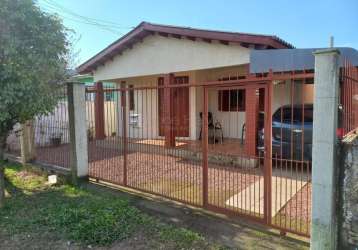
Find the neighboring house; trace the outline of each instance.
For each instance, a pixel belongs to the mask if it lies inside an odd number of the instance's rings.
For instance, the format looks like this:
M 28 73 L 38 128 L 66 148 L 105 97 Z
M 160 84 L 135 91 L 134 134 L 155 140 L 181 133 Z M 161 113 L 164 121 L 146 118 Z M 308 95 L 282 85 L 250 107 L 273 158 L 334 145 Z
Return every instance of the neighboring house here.
M 180 107 L 175 114 L 175 120 L 184 121 L 176 131 L 176 136 L 183 139 L 198 140 L 201 126 L 200 112 L 203 112 L 203 90 L 192 86 L 203 82 L 233 80 L 249 75 L 250 51 L 257 50 L 294 49 L 292 45 L 275 36 L 206 30 L 154 24 L 143 22 L 130 32 L 81 65 L 77 69 L 80 74 L 92 74 L 94 82 L 113 82 L 117 84 L 124 83 L 127 87 L 154 86 L 162 85 L 169 73 L 174 75 L 174 83 L 191 84 L 188 88 L 173 98 L 172 103 L 180 103 Z M 241 138 L 243 125 L 252 117 L 257 115 L 254 109 L 247 110 L 247 103 L 256 99 L 258 94 L 254 92 L 249 95 L 245 91 L 247 87 L 228 90 L 210 89 L 208 93 L 208 109 L 213 115 L 214 119 L 222 123 L 224 138 Z M 129 108 L 132 114 L 138 115 L 143 123 L 138 127 L 146 127 L 144 138 L 163 138 L 164 134 L 164 113 L 163 94 L 157 89 L 153 98 L 144 98 L 143 91 L 135 91 L 127 97 L 130 103 L 142 103 Z M 272 113 L 282 105 L 291 103 L 292 84 L 288 81 L 274 86 L 272 101 Z M 293 94 L 298 96 L 303 92 L 307 93 L 304 102 L 313 103 L 313 84 L 302 84 L 297 86 Z M 134 125 L 128 132 L 128 137 L 141 137 L 144 134 L 137 133 Z M 144 110 L 142 102 L 146 102 L 144 106 L 155 107 L 151 116 Z M 246 140 L 256 140 L 256 135 L 246 135 Z M 247 151 L 254 153 L 256 146 L 254 142 Z M 118 136 L 122 134 L 121 124 L 118 122 L 117 131 Z M 259 102 L 263 102 L 261 94 Z
M 105 130 L 105 136 L 109 136 L 113 135 L 117 133 L 117 129 L 115 125 L 115 121 L 117 116 L 117 112 L 115 106 L 116 101 L 118 100 L 118 96 L 113 92 L 104 92 L 104 109 L 109 112 L 104 113 L 105 119 L 104 117 L 105 122 L 104 126 Z M 87 112 L 93 112 L 87 115 L 87 121 L 89 129 L 89 133 L 94 133 L 95 121 L 94 109 L 95 93 L 87 93 L 86 98 Z M 79 82 L 84 83 L 88 87 L 95 87 L 94 77 L 90 74 L 84 74 L 82 75 L 75 75 L 72 79 Z M 116 87 L 116 83 L 108 81 L 103 81 L 103 87 L 107 89 Z
M 83 74 L 85 75 L 77 75 L 73 76 L 73 80 L 83 83 L 88 87 L 95 86 L 94 78 L 92 75 L 88 74 Z M 106 82 L 108 81 L 104 82 L 103 83 L 103 87 L 106 88 L 112 88 L 116 87 L 116 83 L 112 82 Z M 105 98 L 106 101 L 114 101 L 115 97 L 113 94 L 114 93 L 106 93 Z M 93 101 L 94 99 L 94 94 L 90 95 L 86 95 L 87 100 L 89 100 L 89 99 Z

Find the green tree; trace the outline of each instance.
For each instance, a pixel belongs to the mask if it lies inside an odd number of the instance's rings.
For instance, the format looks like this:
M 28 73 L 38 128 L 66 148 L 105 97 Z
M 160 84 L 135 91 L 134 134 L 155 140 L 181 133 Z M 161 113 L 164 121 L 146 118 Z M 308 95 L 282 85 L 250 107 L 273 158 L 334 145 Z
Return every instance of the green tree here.
M 69 50 L 69 43 L 67 37 L 68 31 L 63 25 L 61 20 L 56 16 L 43 12 L 36 4 L 33 0 L 0 0 L 0 208 L 4 203 L 4 169 L 2 160 L 8 134 L 16 123 L 21 123 L 32 119 L 36 116 L 50 112 L 57 103 L 58 98 L 56 89 L 63 83 L 66 76 L 66 72 Z

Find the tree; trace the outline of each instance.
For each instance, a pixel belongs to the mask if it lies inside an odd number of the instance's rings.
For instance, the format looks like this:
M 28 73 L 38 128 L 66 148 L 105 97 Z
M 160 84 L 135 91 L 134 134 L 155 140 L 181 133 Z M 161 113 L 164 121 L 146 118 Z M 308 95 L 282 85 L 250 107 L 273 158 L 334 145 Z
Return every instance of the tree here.
M 6 145 L 6 138 L 16 123 L 22 123 L 33 118 L 38 115 L 45 114 L 51 111 L 57 103 L 58 98 L 56 89 L 63 83 L 66 76 L 66 70 L 68 58 L 69 44 L 67 37 L 68 30 L 63 25 L 61 20 L 56 16 L 44 12 L 37 6 L 33 0 L 0 0 L 0 208 L 4 203 L 4 176 L 3 155 Z

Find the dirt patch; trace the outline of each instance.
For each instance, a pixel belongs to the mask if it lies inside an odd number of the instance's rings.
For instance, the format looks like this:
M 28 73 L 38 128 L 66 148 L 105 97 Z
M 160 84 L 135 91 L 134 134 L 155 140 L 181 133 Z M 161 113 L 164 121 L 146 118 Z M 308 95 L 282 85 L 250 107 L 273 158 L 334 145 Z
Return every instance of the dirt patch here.
M 163 240 L 158 237 L 154 237 L 143 231 L 139 231 L 123 241 L 113 243 L 111 246 L 103 247 L 98 247 L 89 245 L 87 246 L 82 246 L 76 243 L 60 239 L 54 234 L 49 233 L 41 234 L 18 234 L 10 236 L 9 235 L 5 235 L 0 232 L 0 243 L 1 241 L 0 250 L 22 250 L 26 249 L 39 250 L 47 249 L 56 250 L 83 250 L 87 249 L 100 250 L 120 250 L 118 249 L 134 250 L 161 249 L 166 250 L 185 249 L 187 248 L 180 248 L 174 243 Z M 221 248 L 208 242 L 194 243 L 190 248 L 191 250 L 200 249 L 209 249 L 216 250 Z
M 29 234 L 23 234 L 7 235 L 0 231 L 0 243 L 1 241 L 0 250 L 22 250 L 26 249 L 41 250 L 45 249 L 58 250 L 79 250 L 86 249 L 76 244 L 69 242 L 59 238 L 59 237 L 54 234 L 48 233 L 43 233 L 39 234 L 35 233 Z
M 19 171 L 21 172 L 17 172 L 13 175 L 17 178 L 20 178 L 25 181 L 28 180 L 30 180 L 34 178 L 34 177 L 38 177 L 38 175 L 33 173 L 29 171 Z
M 187 208 L 173 205 L 169 205 L 165 202 L 160 203 L 146 200 L 137 200 L 135 205 L 145 212 L 150 214 L 158 218 L 166 223 L 172 223 L 178 226 L 190 228 L 190 229 L 201 233 L 209 241 L 216 242 L 230 249 L 309 249 L 309 244 L 306 242 L 294 239 L 290 237 L 280 236 L 276 233 L 270 232 L 267 228 L 250 223 L 242 219 L 234 218 L 219 218 L 207 215 L 199 211 L 192 210 Z

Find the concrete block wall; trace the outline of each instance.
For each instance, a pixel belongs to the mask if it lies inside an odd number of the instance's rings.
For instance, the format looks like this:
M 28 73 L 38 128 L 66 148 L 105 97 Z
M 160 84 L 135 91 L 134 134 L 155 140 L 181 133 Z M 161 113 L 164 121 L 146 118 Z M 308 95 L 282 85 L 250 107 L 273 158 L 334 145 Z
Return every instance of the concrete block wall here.
M 350 143 L 343 143 L 341 151 L 341 162 L 340 166 L 341 176 L 339 185 L 340 191 L 340 199 L 338 203 L 338 211 L 340 211 L 340 215 L 341 219 L 338 230 L 339 236 L 339 249 L 358 249 L 358 139 L 356 139 Z

